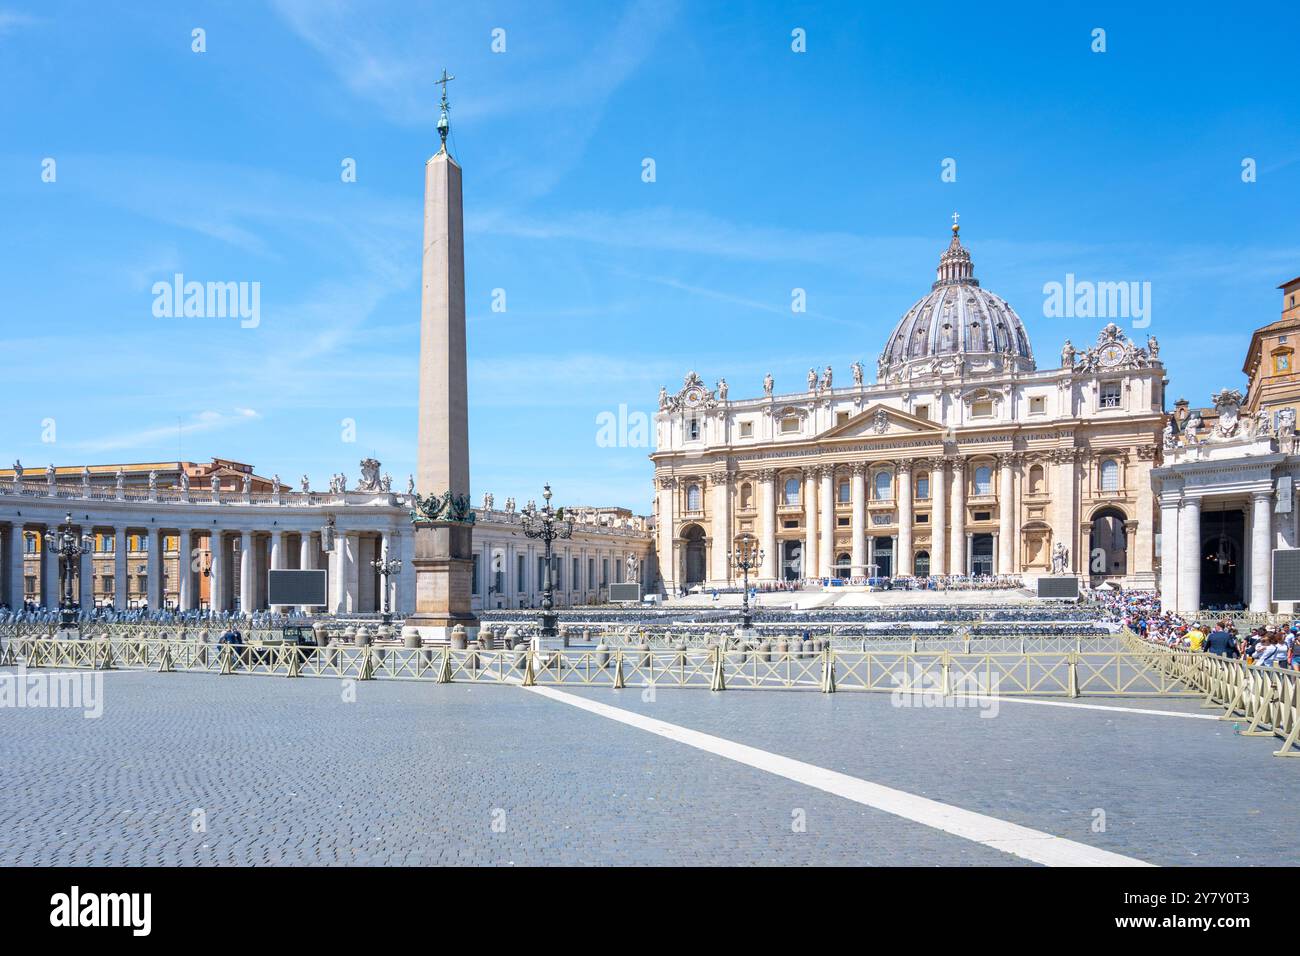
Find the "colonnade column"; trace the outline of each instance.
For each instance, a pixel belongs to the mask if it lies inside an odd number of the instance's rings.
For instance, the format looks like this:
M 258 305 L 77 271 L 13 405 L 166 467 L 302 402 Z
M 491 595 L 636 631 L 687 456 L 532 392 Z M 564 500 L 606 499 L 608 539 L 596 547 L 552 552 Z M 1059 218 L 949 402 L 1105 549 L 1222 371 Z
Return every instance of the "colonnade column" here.
M 820 575 L 831 576 L 835 574 L 834 538 L 835 534 L 835 505 L 834 470 L 833 466 L 826 466 L 821 473 L 819 497 L 820 509 L 820 530 L 818 567 Z
M 999 520 L 999 527 L 996 539 L 996 573 L 1002 575 L 1013 574 L 1012 546 L 1014 538 L 1014 525 L 1016 514 L 1014 499 L 1014 469 L 1017 463 L 1017 456 L 1013 454 L 1004 454 L 996 457 L 999 467 L 999 494 L 998 498 Z
M 816 506 L 817 482 L 820 473 L 818 468 L 809 468 L 804 471 L 803 482 L 805 535 L 804 540 L 801 577 L 810 578 L 817 576 L 818 572 L 816 560 L 817 544 L 816 530 L 817 522 L 817 510 Z
M 912 465 L 910 459 L 899 462 L 897 471 L 898 499 L 898 528 L 897 547 L 894 559 L 895 566 L 894 571 L 895 575 L 910 576 L 914 571 L 913 540 L 913 502 Z
M 128 539 L 126 527 L 117 527 L 114 531 L 114 610 L 126 610 L 128 594 Z
M 1178 523 L 1178 602 L 1176 609 L 1179 613 L 1196 614 L 1200 608 L 1201 537 L 1200 530 L 1201 499 L 1194 497 L 1187 497 L 1182 501 Z
M 47 609 L 58 609 L 61 598 L 59 578 L 59 560 L 56 554 L 51 551 L 46 540 L 42 537 L 40 556 L 40 572 L 41 604 Z M 46 526 L 47 531 L 57 530 L 58 524 Z
M 22 608 L 25 597 L 25 581 L 23 527 L 16 521 L 11 524 L 6 540 L 6 564 L 8 588 L 8 605 L 11 610 L 16 611 Z
M 178 598 L 181 611 L 187 611 L 194 610 L 196 606 L 194 582 L 193 551 L 193 537 L 191 529 L 183 528 L 178 531 L 178 560 L 177 564 L 178 584 Z
M 299 569 L 304 570 L 316 570 L 316 550 L 317 546 L 315 533 L 305 531 L 300 534 L 299 555 Z M 309 605 L 300 605 L 299 610 L 306 615 L 314 612 L 315 608 Z
M 930 574 L 935 575 L 947 574 L 947 560 L 946 509 L 948 492 L 947 481 L 947 459 L 939 458 L 932 461 L 930 494 L 932 504 L 931 523 Z
M 965 511 L 966 473 L 965 460 L 957 457 L 953 462 L 952 485 L 952 505 L 950 547 L 950 573 L 958 575 L 967 573 L 967 544 L 965 526 Z
M 239 567 L 240 595 L 239 610 L 244 615 L 250 615 L 254 608 L 254 594 L 253 536 L 251 531 L 243 529 L 240 533 L 240 563 Z
M 94 608 L 93 548 L 81 554 L 78 565 L 78 603 L 83 610 L 90 610 Z M 93 534 L 89 528 L 84 528 L 82 532 Z
M 726 583 L 729 579 L 729 554 L 731 547 L 730 518 L 730 475 L 723 469 L 710 475 L 711 510 L 712 564 L 709 576 L 716 583 Z M 590 582 L 582 581 L 583 586 Z M 583 573 L 587 572 L 584 566 Z
M 282 530 L 271 532 L 270 542 L 269 565 L 270 570 L 286 569 L 287 565 L 287 542 L 285 538 L 286 533 Z M 278 605 L 270 607 L 274 613 L 284 613 L 286 605 Z M 267 604 L 270 600 L 269 589 L 269 574 L 267 575 L 268 583 Z
M 1161 570 L 1159 586 L 1162 606 L 1167 609 L 1173 609 L 1179 606 L 1178 597 L 1178 560 L 1179 502 L 1176 496 L 1167 493 L 1160 496 L 1161 534 L 1160 550 Z
M 862 463 L 854 463 L 852 467 L 850 488 L 852 505 L 851 534 L 852 538 L 851 555 L 851 574 L 855 577 L 862 577 L 866 575 L 866 526 L 865 522 L 866 506 L 865 498 L 866 492 L 866 466 Z
M 776 581 L 779 559 L 776 532 L 776 512 L 775 473 L 771 469 L 759 472 L 759 500 L 761 515 L 761 545 L 763 556 L 760 571 L 760 580 L 764 582 Z
M 163 536 L 160 528 L 152 527 L 146 531 L 147 549 L 147 589 L 146 598 L 150 612 L 163 609 Z
M 1252 498 L 1251 553 L 1250 602 L 1249 610 L 1253 612 L 1269 612 L 1271 603 L 1271 562 L 1272 540 L 1271 508 L 1272 500 L 1271 490 L 1254 491 Z

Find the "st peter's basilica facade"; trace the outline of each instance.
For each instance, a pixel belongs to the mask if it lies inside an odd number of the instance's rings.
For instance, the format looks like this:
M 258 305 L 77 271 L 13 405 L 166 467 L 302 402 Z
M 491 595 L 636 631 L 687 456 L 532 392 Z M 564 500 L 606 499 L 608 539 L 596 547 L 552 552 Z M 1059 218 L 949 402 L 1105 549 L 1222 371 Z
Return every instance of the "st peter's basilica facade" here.
M 865 384 L 860 363 L 853 363 L 847 384 L 835 382 L 832 369 L 810 370 L 805 390 L 778 395 L 768 375 L 760 398 L 731 399 L 725 378 L 712 390 L 692 371 L 675 394 L 662 389 L 655 423 L 656 546 L 665 588 L 725 586 L 740 579 L 728 557 L 737 536 L 752 533 L 764 553 L 756 575 L 761 583 L 812 579 L 984 574 L 1034 576 L 1050 572 L 1053 549 L 1065 546 L 1069 572 L 1132 586 L 1154 586 L 1154 502 L 1149 471 L 1157 464 L 1164 420 L 1164 369 L 1153 337 L 1141 348 L 1112 323 L 1102 329 L 1094 346 L 1077 350 L 1067 342 L 1058 368 L 1038 369 L 1022 319 L 1005 300 L 981 287 L 955 225 L 931 290 L 904 314 L 883 347 L 874 384 Z

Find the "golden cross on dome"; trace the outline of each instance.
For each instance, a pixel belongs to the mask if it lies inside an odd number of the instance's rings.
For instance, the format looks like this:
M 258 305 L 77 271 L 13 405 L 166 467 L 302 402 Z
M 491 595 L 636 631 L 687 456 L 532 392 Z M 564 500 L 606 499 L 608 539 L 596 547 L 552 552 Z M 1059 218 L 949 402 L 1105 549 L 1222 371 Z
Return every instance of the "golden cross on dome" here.
M 960 217 L 958 212 L 954 211 L 952 215 L 953 224 L 952 229 L 954 234 L 958 233 L 959 229 L 959 225 L 958 221 Z

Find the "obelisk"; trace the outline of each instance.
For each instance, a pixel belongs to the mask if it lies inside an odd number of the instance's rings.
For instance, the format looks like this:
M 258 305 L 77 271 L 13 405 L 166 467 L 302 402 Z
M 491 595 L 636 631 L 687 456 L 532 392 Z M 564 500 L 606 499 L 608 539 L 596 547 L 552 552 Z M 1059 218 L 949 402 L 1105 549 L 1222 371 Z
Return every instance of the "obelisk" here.
M 417 477 L 417 490 L 423 498 L 447 501 L 436 517 L 415 520 L 415 614 L 407 620 L 407 637 L 413 628 L 424 642 L 451 640 L 453 627 L 463 625 L 468 640 L 474 638 L 479 625 L 471 610 L 472 540 L 472 513 L 468 513 L 469 474 L 463 220 L 461 169 L 447 149 L 448 123 L 446 85 L 452 78 L 444 71 L 439 83 L 443 85 L 439 130 L 442 148 L 426 162 L 423 237 Z

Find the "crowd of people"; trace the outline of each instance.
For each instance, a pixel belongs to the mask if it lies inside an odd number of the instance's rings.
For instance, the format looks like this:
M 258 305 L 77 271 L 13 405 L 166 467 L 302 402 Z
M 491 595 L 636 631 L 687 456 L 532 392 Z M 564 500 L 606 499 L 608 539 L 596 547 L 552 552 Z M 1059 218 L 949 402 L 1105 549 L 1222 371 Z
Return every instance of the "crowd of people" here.
M 1234 620 L 1227 617 L 1217 618 L 1211 613 L 1200 616 L 1184 616 L 1162 608 L 1158 594 L 1153 591 L 1129 591 L 1092 591 L 1088 596 L 1111 618 L 1143 639 L 1169 648 L 1200 653 L 1211 653 L 1256 665 L 1300 670 L 1300 620 L 1281 623 L 1271 623 L 1239 628 Z

